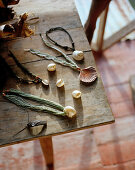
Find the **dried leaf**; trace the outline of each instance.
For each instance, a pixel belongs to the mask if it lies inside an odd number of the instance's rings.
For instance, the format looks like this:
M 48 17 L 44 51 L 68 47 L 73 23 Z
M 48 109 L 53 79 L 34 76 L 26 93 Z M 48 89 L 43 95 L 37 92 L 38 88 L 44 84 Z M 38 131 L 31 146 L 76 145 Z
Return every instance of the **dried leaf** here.
M 8 24 L 2 25 L 0 27 L 0 38 L 3 39 L 11 39 L 17 37 L 29 37 L 34 34 L 34 32 L 26 22 L 28 15 L 29 14 L 25 13 L 24 14 L 20 16 L 20 20 L 12 24 Z

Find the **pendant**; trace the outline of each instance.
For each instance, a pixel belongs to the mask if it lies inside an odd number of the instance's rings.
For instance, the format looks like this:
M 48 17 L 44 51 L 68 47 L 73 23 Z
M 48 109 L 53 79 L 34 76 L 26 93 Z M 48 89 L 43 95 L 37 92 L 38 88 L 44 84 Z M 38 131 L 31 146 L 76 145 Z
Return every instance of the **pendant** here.
M 84 55 L 83 51 L 81 51 L 75 50 L 73 53 L 73 57 L 76 61 L 80 61 L 84 59 Z
M 20 133 L 26 129 L 28 129 L 30 134 L 33 136 L 39 135 L 39 134 L 43 132 L 46 127 L 47 129 L 47 122 L 46 121 L 42 121 L 37 120 L 30 122 L 21 130 L 14 135 L 12 136 L 15 137 L 16 136 Z
M 47 122 L 46 121 L 42 121 L 36 120 L 32 122 L 29 122 L 27 125 L 27 127 L 31 135 L 35 136 L 40 134 L 42 131 L 43 133 L 43 131 L 47 126 Z
M 38 126 L 31 127 L 30 126 L 29 131 L 32 136 L 35 136 L 41 133 L 44 126 L 45 125 L 40 125 Z

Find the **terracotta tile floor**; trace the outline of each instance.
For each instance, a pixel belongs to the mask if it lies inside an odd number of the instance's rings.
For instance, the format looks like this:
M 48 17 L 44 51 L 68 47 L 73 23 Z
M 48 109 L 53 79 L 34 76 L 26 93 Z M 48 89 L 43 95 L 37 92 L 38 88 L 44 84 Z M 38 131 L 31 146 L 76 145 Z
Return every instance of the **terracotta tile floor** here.
M 135 110 L 132 102 L 131 93 L 129 85 L 129 76 L 135 74 L 135 41 L 130 41 L 128 42 L 122 42 L 115 45 L 109 49 L 104 52 L 103 56 L 96 56 L 96 62 L 102 77 L 108 99 L 115 117 L 116 117 L 116 123 L 111 125 L 106 125 L 101 127 L 97 127 L 92 129 L 84 130 L 64 135 L 53 137 L 54 147 L 55 169 L 58 170 L 135 170 Z M 0 149 L 0 170 L 45 170 L 46 167 L 40 145 L 38 141 L 34 141 L 32 142 L 28 142 L 7 147 Z

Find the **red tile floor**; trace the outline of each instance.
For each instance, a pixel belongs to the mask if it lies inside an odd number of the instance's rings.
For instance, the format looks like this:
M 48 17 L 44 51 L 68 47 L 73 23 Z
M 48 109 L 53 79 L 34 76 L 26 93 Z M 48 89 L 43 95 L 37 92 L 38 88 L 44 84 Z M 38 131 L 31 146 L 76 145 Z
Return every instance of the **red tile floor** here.
M 135 170 L 135 111 L 134 106 L 132 101 L 131 92 L 129 84 L 129 76 L 135 74 L 135 41 L 128 41 L 119 43 L 118 43 L 109 49 L 105 51 L 102 56 L 96 56 L 96 62 L 99 70 L 101 74 L 107 96 L 114 115 L 116 119 L 115 124 L 109 125 L 105 125 L 101 127 L 97 127 L 92 129 L 84 130 L 54 137 L 53 136 L 54 149 L 55 169 L 58 170 Z M 42 152 L 38 141 L 33 141 L 2 148 L 0 150 L 0 170 L 45 170 L 46 168 Z

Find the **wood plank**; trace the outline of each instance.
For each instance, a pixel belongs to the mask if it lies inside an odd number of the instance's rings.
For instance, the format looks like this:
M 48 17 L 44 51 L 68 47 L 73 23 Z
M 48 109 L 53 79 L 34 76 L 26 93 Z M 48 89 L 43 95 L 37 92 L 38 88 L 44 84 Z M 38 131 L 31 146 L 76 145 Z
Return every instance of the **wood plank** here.
M 28 123 L 28 117 L 26 111 L 8 102 L 2 98 L 0 100 L 0 106 L 1 110 L 0 119 L 1 121 L 0 126 L 1 132 L 0 143 L 1 147 L 3 145 L 30 140 L 41 137 L 51 135 L 57 135 L 62 133 L 66 133 L 70 131 L 75 131 L 77 130 L 114 122 L 114 118 L 112 114 L 106 97 L 104 91 L 101 79 L 98 72 L 98 77 L 97 81 L 90 86 L 86 86 L 80 83 L 78 79 L 78 73 L 67 67 L 64 67 L 60 65 L 57 65 L 57 69 L 56 73 L 52 76 L 48 74 L 46 67 L 50 61 L 43 60 L 41 61 L 30 63 L 24 65 L 31 71 L 37 74 L 44 79 L 45 78 L 49 79 L 50 83 L 50 89 L 45 89 L 38 85 L 37 86 L 33 85 L 28 85 L 26 88 L 26 85 L 17 84 L 13 79 L 9 79 L 6 84 L 5 89 L 16 88 L 28 93 L 29 93 L 58 102 L 64 106 L 68 106 L 68 105 L 72 106 L 76 109 L 77 113 L 77 117 L 74 121 L 69 120 L 66 118 L 62 118 L 47 114 L 43 113 L 37 113 L 33 111 L 29 111 L 30 115 L 30 121 L 37 119 L 47 120 L 48 123 L 46 131 L 40 135 L 35 137 L 30 136 L 27 130 L 24 131 L 14 138 L 12 138 L 13 134 L 14 134 L 20 130 Z M 85 52 L 85 60 L 83 64 L 80 64 L 81 67 L 86 67 L 90 65 L 95 66 L 93 55 L 89 52 Z M 82 96 L 80 100 L 73 100 L 71 93 L 74 89 L 78 89 L 82 92 Z M 57 79 L 62 78 L 65 82 L 65 89 L 61 90 L 57 89 L 55 84 Z M 18 74 L 19 72 L 15 66 L 15 70 Z
M 53 170 L 54 169 L 53 166 L 54 162 L 53 155 L 53 148 L 52 137 L 45 137 L 47 138 L 42 138 L 40 139 L 40 143 L 44 156 L 47 166 L 49 169 L 49 170 Z

